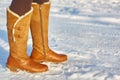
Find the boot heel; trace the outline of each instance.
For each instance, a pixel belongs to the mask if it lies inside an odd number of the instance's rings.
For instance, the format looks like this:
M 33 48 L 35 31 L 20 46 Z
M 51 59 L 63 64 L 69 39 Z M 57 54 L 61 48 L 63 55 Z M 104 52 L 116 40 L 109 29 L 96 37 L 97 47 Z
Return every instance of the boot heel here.
M 7 67 L 11 70 L 9 71 L 18 72 L 18 68 L 16 68 L 12 66 L 7 65 Z

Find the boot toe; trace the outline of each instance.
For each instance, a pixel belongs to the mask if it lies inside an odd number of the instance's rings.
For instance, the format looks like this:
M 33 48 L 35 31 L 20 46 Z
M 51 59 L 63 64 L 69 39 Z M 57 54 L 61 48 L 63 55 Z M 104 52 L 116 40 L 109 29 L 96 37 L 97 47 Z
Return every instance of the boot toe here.
M 48 71 L 48 66 L 43 64 L 40 66 L 40 71 L 38 72 L 43 72 Z
M 60 54 L 61 59 L 60 57 L 61 61 L 66 61 L 67 59 L 67 55 L 63 54 Z
M 43 72 L 48 71 L 48 66 L 44 64 L 41 64 L 37 62 L 31 61 L 32 62 L 31 67 L 33 70 L 32 72 Z

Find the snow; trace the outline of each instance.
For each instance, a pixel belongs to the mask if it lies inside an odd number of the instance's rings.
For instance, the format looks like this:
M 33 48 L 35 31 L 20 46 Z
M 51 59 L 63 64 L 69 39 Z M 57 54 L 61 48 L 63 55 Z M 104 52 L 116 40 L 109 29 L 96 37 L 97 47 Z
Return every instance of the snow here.
M 9 54 L 9 46 L 7 37 L 6 22 L 6 9 L 9 5 L 11 0 L 4 0 L 0 1 L 0 80 L 120 80 L 120 44 L 120 0 L 51 0 L 52 3 L 51 8 L 50 16 L 49 37 L 49 44 L 51 48 L 52 49 L 57 52 L 62 53 L 66 53 L 68 56 L 68 61 L 63 63 L 58 64 L 52 63 L 43 63 L 48 65 L 49 69 L 49 71 L 42 73 L 30 73 L 23 71 L 16 72 L 12 72 L 7 69 L 5 65 L 6 65 L 7 58 Z M 29 56 L 32 48 L 32 40 L 30 35 L 29 34 L 28 47 L 28 54 Z

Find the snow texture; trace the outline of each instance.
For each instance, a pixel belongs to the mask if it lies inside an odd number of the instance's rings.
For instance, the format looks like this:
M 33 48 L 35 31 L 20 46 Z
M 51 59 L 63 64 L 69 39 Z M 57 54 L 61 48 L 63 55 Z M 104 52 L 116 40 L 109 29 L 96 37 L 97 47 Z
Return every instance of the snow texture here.
M 10 70 L 6 68 L 6 64 L 7 58 L 9 54 L 9 47 L 7 35 L 6 22 L 6 9 L 10 4 L 11 0 L 1 0 L 0 3 L 0 80 L 120 80 L 120 27 L 120 0 L 51 0 L 52 3 L 51 8 L 50 14 L 49 35 L 49 45 L 54 51 L 62 53 L 66 53 L 68 56 L 68 61 L 63 63 L 58 64 L 50 63 L 43 63 L 48 65 L 50 70 L 44 73 L 29 73 L 24 71 L 14 72 L 8 71 Z M 29 56 L 32 48 L 32 39 L 30 35 L 29 34 L 28 47 L 28 54 Z

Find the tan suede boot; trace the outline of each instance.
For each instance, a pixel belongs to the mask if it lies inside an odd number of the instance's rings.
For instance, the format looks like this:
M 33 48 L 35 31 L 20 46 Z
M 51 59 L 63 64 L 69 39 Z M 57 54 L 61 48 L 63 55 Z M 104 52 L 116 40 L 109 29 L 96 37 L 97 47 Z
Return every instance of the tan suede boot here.
M 58 54 L 51 50 L 48 45 L 48 24 L 49 16 L 50 4 L 51 3 L 47 2 L 45 3 L 41 5 L 40 5 L 36 3 L 34 3 L 32 4 L 34 9 L 33 12 L 32 18 L 31 21 L 31 30 L 33 41 L 33 48 L 31 58 L 36 61 L 39 62 L 44 61 L 53 62 L 57 63 L 62 62 L 67 60 L 67 56 L 63 54 Z
M 28 57 L 27 52 L 27 46 L 28 32 L 30 24 L 30 21 L 33 10 L 33 7 L 31 10 L 24 15 L 22 16 L 20 16 L 16 14 L 9 9 L 7 9 L 7 22 L 8 36 L 10 48 L 10 54 L 7 61 L 7 67 L 12 71 L 17 71 L 18 69 L 23 70 L 25 70 L 29 72 L 43 72 L 48 70 L 48 67 L 46 65 L 40 64 L 34 61 Z

